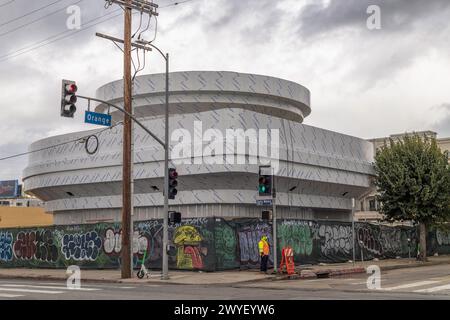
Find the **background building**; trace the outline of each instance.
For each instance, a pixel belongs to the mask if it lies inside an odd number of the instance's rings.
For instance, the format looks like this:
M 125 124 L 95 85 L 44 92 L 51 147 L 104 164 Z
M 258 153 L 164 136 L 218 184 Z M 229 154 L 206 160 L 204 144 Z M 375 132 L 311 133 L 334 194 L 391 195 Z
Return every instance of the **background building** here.
M 279 159 L 269 156 L 269 160 L 279 161 L 279 170 L 276 174 L 278 213 L 279 218 L 337 220 L 347 221 L 351 219 L 351 198 L 359 198 L 367 194 L 374 171 L 372 166 L 374 151 L 372 143 L 358 138 L 302 124 L 303 119 L 311 113 L 309 90 L 296 83 L 271 77 L 231 72 L 193 72 L 174 72 L 170 76 L 170 131 L 183 128 L 195 136 L 194 122 L 200 121 L 204 132 L 211 127 L 225 134 L 227 129 L 278 129 L 280 138 Z M 121 221 L 121 195 L 122 129 L 120 125 L 106 130 L 99 129 L 52 137 L 32 143 L 30 149 L 35 150 L 66 142 L 67 144 L 31 154 L 23 176 L 26 192 L 44 200 L 46 211 L 54 213 L 54 224 L 72 224 Z M 265 208 L 256 206 L 258 181 L 258 164 L 252 163 L 248 140 L 245 150 L 224 150 L 215 157 L 224 157 L 229 153 L 244 157 L 246 164 L 196 164 L 197 156 L 193 153 L 190 159 L 192 164 L 176 165 L 179 175 L 179 194 L 171 203 L 172 209 L 181 212 L 184 217 L 259 218 Z M 134 220 L 162 219 L 163 161 L 164 152 L 161 147 L 139 127 L 134 128 Z M 159 138 L 164 136 L 164 74 L 137 76 L 134 87 L 134 112 Z M 101 87 L 97 93 L 98 98 L 122 105 L 123 81 L 116 81 Z M 122 119 L 121 114 L 111 110 L 115 124 Z M 107 106 L 98 105 L 96 112 L 107 112 Z M 89 135 L 96 136 L 91 139 L 82 139 Z
M 0 181 L 0 228 L 20 227 L 39 226 L 47 226 L 53 224 L 53 215 L 45 213 L 43 206 L 42 201 L 22 194 L 22 186 L 18 184 L 18 180 L 10 180 L 6 181 Z
M 359 221 L 377 222 L 381 222 L 383 220 L 383 216 L 379 212 L 380 205 L 376 199 L 376 191 L 374 188 L 371 193 L 362 199 L 360 201 L 356 209 L 358 212 L 355 213 L 355 219 Z M 436 139 L 438 145 L 442 151 L 449 151 L 449 164 L 450 162 L 450 137 L 446 138 L 438 138 L 436 132 L 430 131 L 419 131 L 419 132 L 399 134 L 393 134 L 388 137 L 378 138 L 367 140 L 373 143 L 374 153 L 376 153 L 376 151 L 387 143 L 389 143 L 389 139 L 393 139 L 395 141 L 401 140 L 407 135 L 417 134 L 425 137 L 432 138 Z

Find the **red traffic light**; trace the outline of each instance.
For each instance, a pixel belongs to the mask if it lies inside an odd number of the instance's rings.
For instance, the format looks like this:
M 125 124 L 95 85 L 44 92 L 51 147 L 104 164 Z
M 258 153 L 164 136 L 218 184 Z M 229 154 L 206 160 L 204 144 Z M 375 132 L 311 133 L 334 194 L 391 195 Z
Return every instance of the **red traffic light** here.
M 72 94 L 76 93 L 78 88 L 77 88 L 76 84 L 66 84 L 65 87 L 65 89 L 68 94 Z
M 174 179 L 176 179 L 178 177 L 178 173 L 174 170 L 176 169 L 172 169 L 170 170 L 169 171 L 169 178 Z

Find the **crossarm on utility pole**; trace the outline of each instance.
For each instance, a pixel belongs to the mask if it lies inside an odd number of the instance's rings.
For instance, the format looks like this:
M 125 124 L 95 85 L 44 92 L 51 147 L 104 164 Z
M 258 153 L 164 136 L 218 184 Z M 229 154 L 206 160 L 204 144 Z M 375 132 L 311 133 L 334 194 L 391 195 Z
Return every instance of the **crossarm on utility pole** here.
M 164 149 L 165 147 L 165 143 L 161 140 L 147 128 L 138 120 L 131 114 L 122 108 L 106 101 L 94 98 L 77 95 L 78 98 L 95 101 L 98 102 L 103 103 L 116 109 L 128 116 L 145 131 L 160 144 Z

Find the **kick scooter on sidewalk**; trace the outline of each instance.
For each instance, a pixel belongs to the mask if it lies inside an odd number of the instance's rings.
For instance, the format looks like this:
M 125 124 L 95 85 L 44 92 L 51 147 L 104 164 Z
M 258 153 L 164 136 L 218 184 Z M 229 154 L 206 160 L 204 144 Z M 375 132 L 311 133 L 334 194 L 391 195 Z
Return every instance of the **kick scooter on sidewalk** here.
M 141 267 L 140 269 L 137 273 L 137 277 L 140 279 L 144 278 L 144 276 L 147 276 L 148 279 L 151 275 L 150 271 L 145 267 L 145 263 L 146 255 L 147 252 L 145 250 L 144 255 L 141 263 Z

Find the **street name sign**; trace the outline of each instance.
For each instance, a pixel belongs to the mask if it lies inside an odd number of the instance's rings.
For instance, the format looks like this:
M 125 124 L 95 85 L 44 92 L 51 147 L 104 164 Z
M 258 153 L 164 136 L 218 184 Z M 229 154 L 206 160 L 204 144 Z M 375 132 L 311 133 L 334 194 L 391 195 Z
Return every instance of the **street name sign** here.
M 112 119 L 111 115 L 107 114 L 99 113 L 89 111 L 85 111 L 85 123 L 107 126 L 111 126 Z
M 273 204 L 272 199 L 264 199 L 262 200 L 256 200 L 256 205 L 261 206 L 271 206 Z

